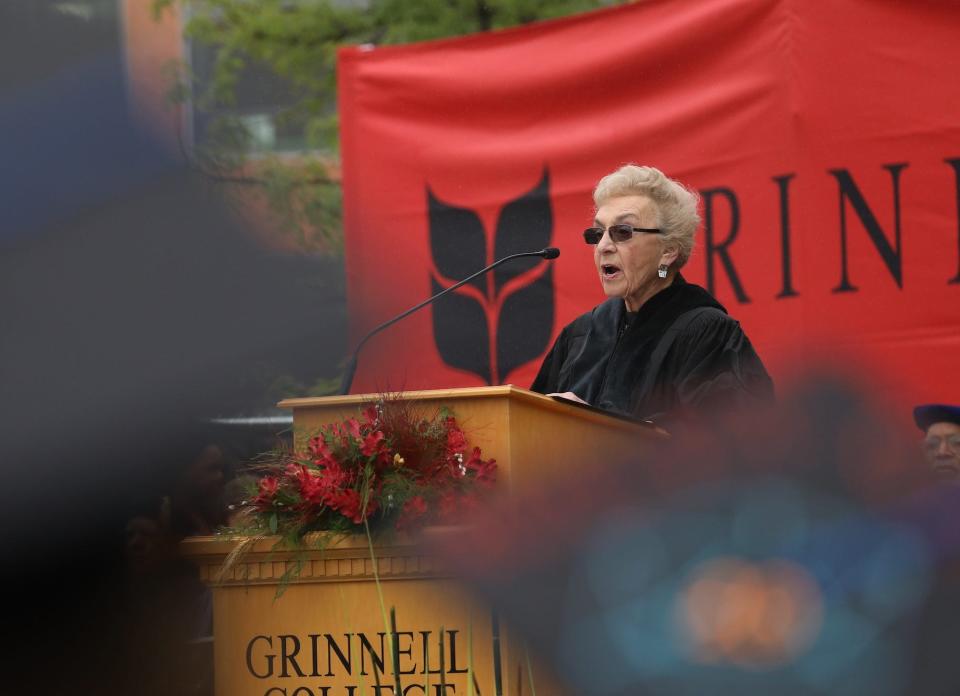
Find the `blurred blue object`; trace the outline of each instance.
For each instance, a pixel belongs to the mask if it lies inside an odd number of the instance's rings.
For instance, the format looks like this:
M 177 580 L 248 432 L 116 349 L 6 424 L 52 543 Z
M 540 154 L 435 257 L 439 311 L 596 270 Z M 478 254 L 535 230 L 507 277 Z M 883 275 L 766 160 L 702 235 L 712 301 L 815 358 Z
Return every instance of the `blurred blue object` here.
M 448 559 L 576 695 L 619 696 L 642 694 L 846 694 L 869 696 L 960 693 L 960 663 L 950 654 L 960 635 L 952 617 L 960 602 L 960 487 L 937 487 L 914 446 L 876 416 L 865 397 L 836 382 L 813 378 L 775 410 L 737 422 L 724 421 L 676 434 L 668 443 L 646 445 L 644 455 L 625 454 L 622 465 L 581 460 L 583 475 L 544 484 L 535 497 L 513 501 L 492 513 L 476 530 L 446 547 Z
M 902 694 L 908 674 L 909 645 L 890 631 L 919 606 L 927 594 L 933 559 L 923 538 L 906 528 L 797 480 L 776 476 L 763 479 L 736 479 L 697 488 L 628 515 L 623 508 L 594 522 L 595 532 L 587 542 L 568 579 L 555 663 L 578 693 L 607 694 L 640 693 L 641 686 L 653 693 L 685 693 L 699 683 L 711 693 L 805 693 Z M 720 562 L 747 574 L 746 584 L 738 590 L 734 577 L 713 592 L 718 609 L 699 606 L 702 636 L 692 636 L 683 605 L 691 586 Z M 799 583 L 762 577 L 779 568 L 804 577 Z
M 129 193 L 160 173 L 173 169 L 174 163 L 134 127 L 127 112 L 123 69 L 117 50 L 106 51 L 79 64 L 63 66 L 58 72 L 6 94 L 0 94 L 0 149 L 4 154 L 0 175 L 0 206 L 5 212 L 0 226 L 0 247 L 37 233 L 45 227 Z

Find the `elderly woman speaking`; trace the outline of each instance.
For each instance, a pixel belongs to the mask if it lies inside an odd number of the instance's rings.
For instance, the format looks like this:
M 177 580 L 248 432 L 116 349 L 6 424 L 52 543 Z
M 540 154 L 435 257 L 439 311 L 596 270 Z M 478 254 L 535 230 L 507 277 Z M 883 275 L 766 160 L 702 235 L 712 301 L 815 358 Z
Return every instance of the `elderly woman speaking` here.
M 594 263 L 607 300 L 565 327 L 547 355 L 531 388 L 540 393 L 552 393 L 609 410 L 661 423 L 773 398 L 773 383 L 741 327 L 705 289 L 685 281 L 679 271 L 690 256 L 699 222 L 698 195 L 654 168 L 630 164 L 604 177 L 593 192 L 596 209 L 594 225 L 583 232 L 586 243 L 594 246 Z

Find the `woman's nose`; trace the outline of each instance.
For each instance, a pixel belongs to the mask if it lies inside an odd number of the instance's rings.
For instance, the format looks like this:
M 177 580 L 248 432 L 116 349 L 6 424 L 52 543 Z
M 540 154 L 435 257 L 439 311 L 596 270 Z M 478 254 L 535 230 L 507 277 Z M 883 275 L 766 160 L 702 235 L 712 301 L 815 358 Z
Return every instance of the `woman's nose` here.
M 609 230 L 605 230 L 602 236 L 597 245 L 598 250 L 611 249 L 615 249 L 616 245 L 611 238 Z

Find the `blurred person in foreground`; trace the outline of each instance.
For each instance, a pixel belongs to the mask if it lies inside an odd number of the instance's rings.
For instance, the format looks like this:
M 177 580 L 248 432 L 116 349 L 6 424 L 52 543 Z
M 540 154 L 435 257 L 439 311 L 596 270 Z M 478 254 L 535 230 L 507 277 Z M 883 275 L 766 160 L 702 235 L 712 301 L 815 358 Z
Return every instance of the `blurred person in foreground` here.
M 586 243 L 594 246 L 594 263 L 607 300 L 566 326 L 545 358 L 531 389 L 660 423 L 721 409 L 773 401 L 773 382 L 739 324 L 705 289 L 687 282 L 679 272 L 691 255 L 699 222 L 697 194 L 652 167 L 628 164 L 601 179 L 593 193 L 596 210 L 594 224 L 583 232 Z
M 445 566 L 467 581 L 564 686 L 564 691 L 547 688 L 533 661 L 536 692 L 591 696 L 776 694 L 780 696 L 941 696 L 960 693 L 960 663 L 956 659 L 960 602 L 960 487 L 932 485 L 917 464 L 917 449 L 883 418 L 874 398 L 830 379 L 811 377 L 774 407 L 721 419 L 723 427 L 690 428 L 685 437 L 666 438 L 636 449 L 624 461 L 596 460 L 544 478 L 541 484 L 487 512 L 482 522 L 442 540 Z
M 925 435 L 922 445 L 923 452 L 934 474 L 941 479 L 948 481 L 960 481 L 960 406 L 939 404 L 918 405 L 914 410 L 914 420 Z
M 49 0 L 11 0 L 0 4 L 0 25 L 6 30 L 0 49 L 4 65 L 17 66 L 0 77 L 0 147 L 10 165 L 0 171 L 0 318 L 0 462 L 7 484 L 0 487 L 4 568 L 0 585 L 8 601 L 0 645 L 5 670 L 4 693 L 186 694 L 180 684 L 196 681 L 180 651 L 199 612 L 191 602 L 203 596 L 178 589 L 197 585 L 185 571 L 166 589 L 167 576 L 153 574 L 176 550 L 158 510 L 163 494 L 178 502 L 166 464 L 188 434 L 185 424 L 239 411 L 259 398 L 247 378 L 252 364 L 280 364 L 292 345 L 322 350 L 327 339 L 313 340 L 305 318 L 339 303 L 319 301 L 314 290 L 328 285 L 309 258 L 272 249 L 211 187 L 211 182 L 146 134 L 128 110 L 129 67 L 120 49 L 124 42 L 118 3 L 56 3 Z M 324 336 L 340 336 L 340 330 L 324 326 Z M 305 292 L 306 277 L 319 279 Z

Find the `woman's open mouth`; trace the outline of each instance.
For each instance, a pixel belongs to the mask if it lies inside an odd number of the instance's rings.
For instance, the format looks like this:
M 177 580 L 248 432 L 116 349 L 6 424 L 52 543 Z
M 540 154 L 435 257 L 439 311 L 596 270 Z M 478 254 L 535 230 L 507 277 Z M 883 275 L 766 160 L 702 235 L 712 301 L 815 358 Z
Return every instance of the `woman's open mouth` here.
M 600 267 L 602 280 L 604 281 L 616 279 L 618 277 L 622 274 L 621 269 L 617 266 L 610 264 L 602 264 Z

